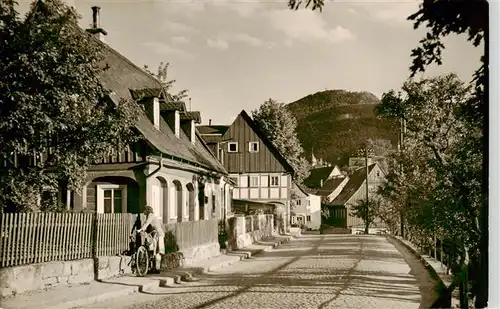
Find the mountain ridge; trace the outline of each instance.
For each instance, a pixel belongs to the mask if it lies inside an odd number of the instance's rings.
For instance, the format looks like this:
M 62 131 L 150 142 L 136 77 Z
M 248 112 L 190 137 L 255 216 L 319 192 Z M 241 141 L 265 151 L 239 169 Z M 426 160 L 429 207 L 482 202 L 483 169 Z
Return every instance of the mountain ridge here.
M 347 165 L 349 156 L 365 143 L 369 138 L 389 140 L 393 146 L 397 145 L 398 134 L 397 121 L 388 120 L 377 117 L 374 111 L 375 106 L 380 103 L 380 99 L 372 93 L 365 91 L 349 91 L 337 89 L 321 91 L 311 94 L 285 105 L 297 120 L 297 135 L 302 144 L 306 158 L 310 161 L 313 147 L 315 158 L 322 158 L 330 163 L 337 164 L 342 167 Z

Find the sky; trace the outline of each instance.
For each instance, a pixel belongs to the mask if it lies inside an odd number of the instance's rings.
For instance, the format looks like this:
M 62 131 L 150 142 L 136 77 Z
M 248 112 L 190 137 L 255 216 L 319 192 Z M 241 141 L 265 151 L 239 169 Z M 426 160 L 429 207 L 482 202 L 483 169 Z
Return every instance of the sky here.
M 141 67 L 145 65 L 155 69 L 161 61 L 170 63 L 168 78 L 177 80 L 172 92 L 188 89 L 191 100 L 191 109 L 201 112 L 203 125 L 211 119 L 213 124 L 230 124 L 243 108 L 249 113 L 270 98 L 286 104 L 316 92 L 328 89 L 344 89 L 350 91 L 369 91 L 379 97 L 391 89 L 398 89 L 409 76 L 410 53 L 425 33 L 425 28 L 414 30 L 413 24 L 405 18 L 418 10 L 419 1 L 407 0 L 358 0 L 327 1 L 322 12 L 306 9 L 288 10 L 287 0 L 153 0 L 113 0 L 103 1 L 65 0 L 68 4 L 74 6 L 82 17 L 81 26 L 87 29 L 92 21 L 92 5 L 100 6 L 100 25 L 108 32 L 105 42 Z M 452 35 L 444 40 L 446 47 L 443 66 L 433 67 L 417 77 L 429 77 L 454 71 L 463 81 L 470 81 L 474 70 L 478 68 L 482 49 L 473 47 L 463 35 Z M 27 10 L 30 0 L 19 0 L 19 9 L 23 13 Z

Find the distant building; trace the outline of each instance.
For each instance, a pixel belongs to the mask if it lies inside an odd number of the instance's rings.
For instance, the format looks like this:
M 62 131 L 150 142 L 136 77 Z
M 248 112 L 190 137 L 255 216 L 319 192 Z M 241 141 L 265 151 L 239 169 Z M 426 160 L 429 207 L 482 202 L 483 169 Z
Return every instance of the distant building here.
M 292 200 L 291 223 L 292 224 L 304 225 L 307 229 L 317 230 L 321 227 L 321 197 L 307 192 L 298 186 L 297 184 L 293 183 L 293 194 L 295 195 Z
M 358 203 L 358 201 L 366 199 L 366 168 L 362 168 L 359 168 L 350 176 L 348 181 L 338 195 L 329 203 L 325 206 L 326 212 L 330 218 L 336 225 L 349 228 L 363 228 L 364 224 L 362 219 L 351 215 L 352 207 Z M 378 163 L 374 163 L 368 166 L 368 186 L 369 198 L 376 196 L 376 192 L 381 185 L 385 182 L 386 176 L 385 172 L 380 167 Z M 383 224 L 378 220 L 372 225 L 375 227 L 383 227 Z
M 310 175 L 304 182 L 308 189 L 307 192 L 320 196 L 323 203 L 328 203 L 332 201 L 340 192 L 343 188 L 349 179 L 347 176 L 343 175 L 339 167 L 335 165 L 336 166 L 331 166 L 323 167 L 312 169 Z

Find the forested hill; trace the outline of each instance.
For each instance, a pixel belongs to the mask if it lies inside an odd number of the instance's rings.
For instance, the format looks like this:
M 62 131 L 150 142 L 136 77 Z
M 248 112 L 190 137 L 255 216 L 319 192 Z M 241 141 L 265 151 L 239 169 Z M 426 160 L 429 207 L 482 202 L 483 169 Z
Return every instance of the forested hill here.
M 334 164 L 347 165 L 349 155 L 359 147 L 369 138 L 390 140 L 393 145 L 397 145 L 398 129 L 396 122 L 377 118 L 374 112 L 374 108 L 380 101 L 374 94 L 367 92 L 352 92 L 341 90 L 328 90 L 309 95 L 287 105 L 288 110 L 295 116 L 298 122 L 297 132 L 308 159 L 310 160 L 312 147 L 316 158 L 322 158 Z

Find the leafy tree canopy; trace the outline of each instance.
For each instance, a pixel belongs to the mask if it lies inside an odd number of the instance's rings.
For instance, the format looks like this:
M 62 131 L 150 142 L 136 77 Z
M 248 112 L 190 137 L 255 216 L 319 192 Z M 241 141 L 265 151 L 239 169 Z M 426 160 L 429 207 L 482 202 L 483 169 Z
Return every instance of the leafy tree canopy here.
M 272 142 L 273 144 L 287 160 L 291 164 L 295 171 L 295 179 L 301 184 L 309 175 L 310 166 L 307 160 L 301 156 L 303 152 L 302 146 L 296 134 L 296 130 L 297 122 L 295 118 L 285 107 L 284 103 L 279 103 L 273 99 L 269 99 L 256 110 L 252 111 L 253 120 Z
M 62 181 L 70 190 L 79 190 L 85 177 L 86 168 L 111 150 L 133 140 L 131 128 L 136 120 L 138 110 L 135 103 L 123 101 L 118 103 L 105 99 L 108 92 L 101 84 L 99 78 L 104 66 L 101 61 L 103 57 L 100 43 L 77 26 L 79 17 L 74 9 L 66 5 L 60 0 L 35 1 L 23 20 L 18 13 L 15 0 L 2 1 L 0 8 L 0 36 L 2 40 L 0 51 L 0 156 L 7 160 L 7 169 L 0 170 L 0 183 L 7 184 L 0 189 L 0 205 L 11 210 L 24 210 L 36 208 L 43 190 L 55 190 Z M 32 164 L 21 164 L 25 158 L 32 159 Z
M 172 94 L 172 88 L 176 81 L 177 80 L 168 80 L 168 71 L 169 63 L 160 62 L 156 73 L 152 72 L 147 65 L 144 65 L 144 69 L 150 74 L 159 80 L 164 88 L 172 97 L 173 101 L 180 101 L 188 96 L 188 90 L 186 89 L 180 91 L 176 94 Z

